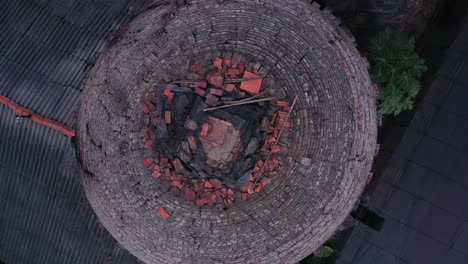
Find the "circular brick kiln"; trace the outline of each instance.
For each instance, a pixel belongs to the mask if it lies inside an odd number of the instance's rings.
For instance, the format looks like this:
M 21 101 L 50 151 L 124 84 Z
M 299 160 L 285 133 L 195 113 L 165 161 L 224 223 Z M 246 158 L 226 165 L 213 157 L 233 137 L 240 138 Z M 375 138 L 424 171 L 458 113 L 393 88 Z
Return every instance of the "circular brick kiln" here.
M 122 245 L 146 263 L 295 263 L 311 253 L 333 234 L 355 205 L 368 179 L 376 145 L 376 95 L 368 75 L 367 66 L 355 48 L 351 36 L 340 29 L 333 17 L 303 1 L 292 0 L 236 1 L 199 0 L 180 6 L 164 4 L 155 5 L 136 16 L 119 31 L 92 71 L 85 87 L 78 123 L 79 155 L 82 167 L 81 179 L 87 196 L 101 222 Z M 160 153 L 168 138 L 153 136 L 160 123 L 170 130 L 173 123 L 180 123 L 172 107 L 178 106 L 182 93 L 191 89 L 195 98 L 203 97 L 201 104 L 219 106 L 224 97 L 222 93 L 239 97 L 274 98 L 256 105 L 259 109 L 272 108 L 250 123 L 263 123 L 262 118 L 269 121 L 259 135 L 256 149 L 247 151 L 250 141 L 245 139 L 233 120 L 210 114 L 187 133 L 186 151 L 196 156 L 195 145 L 212 161 L 204 165 L 208 173 L 187 169 L 190 158 L 175 155 L 168 158 Z M 230 169 L 241 158 L 256 158 L 251 164 L 252 170 L 245 182 L 238 184 L 240 178 L 218 175 L 216 171 Z M 261 77 L 260 91 L 254 91 L 257 85 L 241 82 L 229 87 L 218 77 L 225 78 Z M 237 150 L 227 156 L 214 146 Z M 173 129 L 182 131 L 191 125 L 184 124 Z M 177 170 L 179 159 L 186 165 Z M 206 131 L 218 131 L 213 137 Z M 280 125 L 274 118 L 288 125 Z

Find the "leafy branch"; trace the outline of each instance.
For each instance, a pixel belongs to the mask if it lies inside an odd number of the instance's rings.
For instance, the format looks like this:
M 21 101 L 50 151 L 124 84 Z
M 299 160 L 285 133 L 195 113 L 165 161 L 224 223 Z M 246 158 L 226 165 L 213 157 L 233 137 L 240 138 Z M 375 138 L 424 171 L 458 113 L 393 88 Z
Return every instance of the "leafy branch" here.
M 418 80 L 427 69 L 423 58 L 422 60 L 415 51 L 415 42 L 414 38 L 408 38 L 397 32 L 388 29 L 378 34 L 372 42 L 370 49 L 371 55 L 369 59 L 371 64 L 372 77 L 379 87 L 379 112 L 383 114 L 390 114 L 397 115 L 403 111 L 408 109 L 412 109 L 414 97 L 420 92 L 420 84 Z

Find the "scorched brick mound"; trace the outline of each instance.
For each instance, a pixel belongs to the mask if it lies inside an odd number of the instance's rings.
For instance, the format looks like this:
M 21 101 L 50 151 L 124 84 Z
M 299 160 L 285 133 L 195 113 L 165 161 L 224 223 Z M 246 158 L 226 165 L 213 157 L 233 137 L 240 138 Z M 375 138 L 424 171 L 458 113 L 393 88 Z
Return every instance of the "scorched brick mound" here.
M 175 4 L 160 1 L 135 17 L 118 32 L 95 66 L 85 84 L 77 131 L 82 183 L 87 196 L 100 220 L 122 245 L 146 263 L 295 263 L 311 253 L 333 234 L 355 205 L 369 177 L 376 143 L 376 95 L 369 78 L 365 62 L 355 49 L 352 37 L 338 26 L 336 20 L 305 1 L 279 0 L 251 1 L 220 1 L 202 0 Z

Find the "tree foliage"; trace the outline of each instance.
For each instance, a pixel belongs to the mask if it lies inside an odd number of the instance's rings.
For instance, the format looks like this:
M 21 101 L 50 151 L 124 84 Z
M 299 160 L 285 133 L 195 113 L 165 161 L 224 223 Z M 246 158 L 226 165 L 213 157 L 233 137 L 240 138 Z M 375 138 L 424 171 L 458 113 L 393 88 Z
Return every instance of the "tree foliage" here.
M 415 42 L 414 38 L 408 38 L 397 32 L 388 29 L 376 35 L 378 36 L 372 41 L 370 49 L 371 55 L 369 59 L 373 78 L 379 88 L 379 112 L 383 114 L 391 114 L 396 115 L 404 110 L 411 109 L 413 105 L 413 101 L 420 89 L 420 84 L 418 80 L 427 69 L 424 60 L 419 57 L 415 50 Z

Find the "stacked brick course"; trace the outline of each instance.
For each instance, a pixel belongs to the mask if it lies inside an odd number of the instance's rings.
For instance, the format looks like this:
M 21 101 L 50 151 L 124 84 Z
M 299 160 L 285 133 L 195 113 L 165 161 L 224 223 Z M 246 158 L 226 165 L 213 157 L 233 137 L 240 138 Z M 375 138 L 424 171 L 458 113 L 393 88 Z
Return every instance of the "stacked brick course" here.
M 376 95 L 369 78 L 366 64 L 355 49 L 351 36 L 340 29 L 334 19 L 304 1 L 289 0 L 229 1 L 199 0 L 178 7 L 172 4 L 156 5 L 137 16 L 119 33 L 96 65 L 85 85 L 85 91 L 79 116 L 77 133 L 82 171 L 82 182 L 88 198 L 101 221 L 120 243 L 146 263 L 295 263 L 316 249 L 335 231 L 357 202 L 368 178 L 376 144 Z M 167 186 L 154 180 L 142 162 L 149 154 L 144 145 L 143 113 L 141 107 L 145 99 L 145 92 L 155 87 L 157 79 L 191 78 L 189 69 L 197 61 L 202 60 L 211 63 L 223 52 L 239 54 L 250 61 L 267 84 L 273 80 L 272 91 L 278 99 L 289 101 L 296 95 L 300 95 L 290 123 L 288 152 L 281 170 L 262 191 L 233 204 L 201 207 L 186 200 L 192 197 L 191 193 L 175 196 L 167 192 Z

